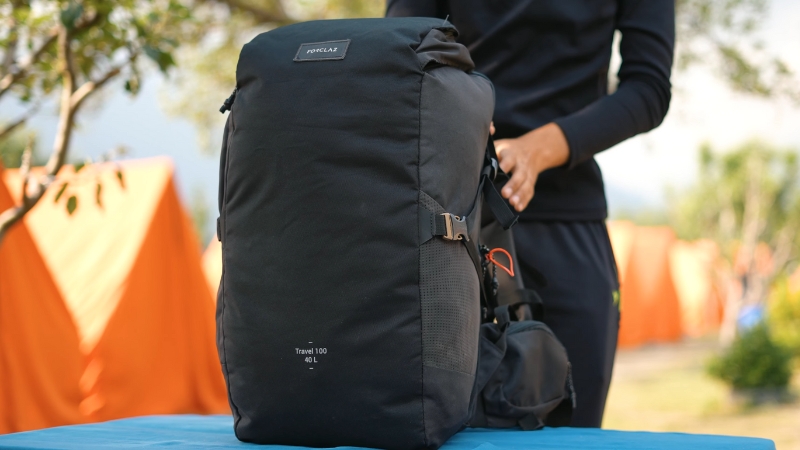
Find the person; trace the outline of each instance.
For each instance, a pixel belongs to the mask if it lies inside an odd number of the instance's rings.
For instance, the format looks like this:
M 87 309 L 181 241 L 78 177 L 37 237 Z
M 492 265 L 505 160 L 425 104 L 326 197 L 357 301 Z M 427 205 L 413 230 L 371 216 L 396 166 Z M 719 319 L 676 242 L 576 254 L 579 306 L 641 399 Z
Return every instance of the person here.
M 602 175 L 592 156 L 626 139 L 657 127 L 666 115 L 671 97 L 670 75 L 673 58 L 675 9 L 674 0 L 387 0 L 387 16 L 418 16 L 446 18 L 459 30 L 459 41 L 469 48 L 478 71 L 488 76 L 495 85 L 494 137 L 500 165 L 511 177 L 500 193 L 522 214 L 513 232 L 524 284 L 532 286 L 531 266 L 540 270 L 549 283 L 539 291 L 545 306 L 545 321 L 567 349 L 572 364 L 577 403 L 570 425 L 581 427 L 600 427 L 614 362 L 619 319 L 619 289 L 615 263 L 605 223 L 607 212 Z M 608 92 L 608 74 L 615 29 L 621 32 L 619 82 L 613 94 Z

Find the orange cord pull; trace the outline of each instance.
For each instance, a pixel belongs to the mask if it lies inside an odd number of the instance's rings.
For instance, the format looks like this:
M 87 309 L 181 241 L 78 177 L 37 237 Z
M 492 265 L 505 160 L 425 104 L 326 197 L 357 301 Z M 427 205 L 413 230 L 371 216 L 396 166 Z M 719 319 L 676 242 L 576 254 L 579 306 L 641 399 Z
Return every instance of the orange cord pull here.
M 505 249 L 501 248 L 497 248 L 490 250 L 487 256 L 488 260 L 506 272 L 512 277 L 514 276 L 514 268 L 513 261 L 510 254 Z M 494 252 L 500 252 L 506 255 L 509 261 L 509 266 L 508 268 L 498 262 L 494 257 Z

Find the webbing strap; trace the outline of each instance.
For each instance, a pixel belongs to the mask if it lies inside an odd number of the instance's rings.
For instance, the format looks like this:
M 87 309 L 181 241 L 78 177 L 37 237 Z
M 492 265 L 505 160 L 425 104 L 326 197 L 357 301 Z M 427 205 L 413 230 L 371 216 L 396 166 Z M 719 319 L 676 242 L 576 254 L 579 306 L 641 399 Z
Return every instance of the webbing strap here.
M 485 201 L 493 214 L 504 230 L 507 230 L 517 222 L 519 216 L 510 208 L 508 204 L 498 191 L 494 183 L 485 176 L 487 180 L 483 186 L 483 192 Z
M 420 221 L 421 240 L 423 243 L 435 236 L 451 240 L 469 240 L 469 236 L 479 220 L 478 214 L 480 202 L 484 200 L 497 220 L 505 230 L 517 223 L 518 217 L 499 193 L 487 174 L 483 174 L 471 211 L 465 216 L 461 217 L 447 213 L 437 215 L 422 207 L 419 215 Z
M 474 265 L 478 276 L 481 293 L 480 301 L 482 306 L 486 308 L 487 315 L 491 314 L 491 311 L 497 306 L 496 299 L 492 296 L 487 296 L 484 280 L 484 273 L 478 248 L 476 243 L 471 241 L 461 241 L 463 242 Z
M 466 218 L 462 218 L 449 213 L 435 214 L 423 207 L 419 209 L 420 233 L 421 243 L 426 242 L 435 236 L 441 237 L 448 240 L 460 240 L 469 241 L 470 239 L 468 226 L 466 222 Z

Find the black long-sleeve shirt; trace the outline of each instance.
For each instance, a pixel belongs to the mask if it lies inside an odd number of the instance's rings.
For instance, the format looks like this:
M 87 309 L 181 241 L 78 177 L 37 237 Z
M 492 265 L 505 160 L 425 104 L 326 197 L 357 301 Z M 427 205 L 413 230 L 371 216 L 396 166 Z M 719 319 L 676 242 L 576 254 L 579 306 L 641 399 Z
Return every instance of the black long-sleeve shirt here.
M 593 155 L 637 134 L 653 129 L 661 123 L 667 112 L 671 96 L 669 79 L 673 57 L 674 35 L 674 0 L 388 0 L 387 16 L 423 16 L 448 18 L 460 31 L 459 41 L 468 47 L 479 71 L 488 76 L 495 84 L 496 102 L 494 121 L 497 139 L 517 137 L 550 122 L 558 123 L 566 137 L 571 150 L 567 165 L 542 172 L 537 182 L 534 198 L 522 215 L 523 220 L 599 220 L 608 216 L 601 172 Z M 622 59 L 617 90 L 609 96 L 607 77 L 615 28 L 621 32 L 620 52 Z

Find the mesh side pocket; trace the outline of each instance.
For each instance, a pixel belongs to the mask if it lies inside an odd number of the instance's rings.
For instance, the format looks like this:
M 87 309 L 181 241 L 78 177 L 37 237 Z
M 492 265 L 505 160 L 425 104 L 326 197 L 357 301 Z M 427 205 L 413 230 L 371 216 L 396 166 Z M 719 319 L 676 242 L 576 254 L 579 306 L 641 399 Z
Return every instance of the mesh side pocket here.
M 422 318 L 423 365 L 473 374 L 477 361 L 477 349 L 480 323 L 479 286 L 474 266 L 464 245 L 460 242 L 434 238 L 420 246 L 420 290 Z M 427 209 L 436 214 L 445 212 L 444 208 L 428 195 L 420 191 L 420 204 Z

